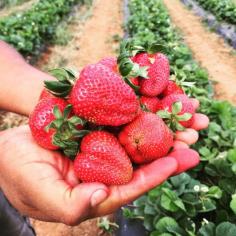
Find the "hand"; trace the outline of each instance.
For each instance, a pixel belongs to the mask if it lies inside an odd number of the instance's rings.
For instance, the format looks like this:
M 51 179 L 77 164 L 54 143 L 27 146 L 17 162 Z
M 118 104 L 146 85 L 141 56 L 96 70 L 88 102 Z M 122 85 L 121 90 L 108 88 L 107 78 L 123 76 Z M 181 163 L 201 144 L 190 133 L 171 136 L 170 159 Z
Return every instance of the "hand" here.
M 177 131 L 175 135 L 174 149 L 187 148 L 189 148 L 189 145 L 191 145 L 197 142 L 199 136 L 197 131 L 208 128 L 209 123 L 209 119 L 206 115 L 199 113 L 195 113 L 193 117 L 194 121 L 192 125 L 192 127 L 188 128 L 184 131 Z M 192 103 L 196 110 L 199 106 L 199 101 L 196 99 L 191 99 Z
M 111 213 L 123 205 L 132 201 L 151 189 L 160 184 L 177 171 L 181 167 L 182 163 L 181 158 L 175 157 L 164 157 L 149 164 L 141 167 L 134 171 L 133 179 L 130 183 L 120 186 L 112 186 L 108 187 L 100 183 L 79 183 L 73 171 L 73 167 L 72 163 L 69 159 L 64 157 L 58 152 L 45 150 L 35 143 L 27 126 L 23 126 L 16 128 L 7 130 L 0 133 L 0 148 L 1 152 L 0 165 L 0 186 L 7 197 L 14 207 L 24 214 L 34 218 L 46 221 L 62 222 L 69 225 L 75 225 L 86 219 Z M 184 162 L 184 170 L 194 166 L 198 163 L 199 159 L 198 154 L 192 150 L 193 153 L 188 157 L 187 166 Z

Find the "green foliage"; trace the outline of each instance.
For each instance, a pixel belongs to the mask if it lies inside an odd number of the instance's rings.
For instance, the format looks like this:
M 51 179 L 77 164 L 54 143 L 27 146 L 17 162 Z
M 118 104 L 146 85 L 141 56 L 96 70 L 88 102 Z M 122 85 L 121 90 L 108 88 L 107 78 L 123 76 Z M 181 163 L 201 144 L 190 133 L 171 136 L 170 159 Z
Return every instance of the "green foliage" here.
M 0 20 L 0 39 L 5 41 L 11 44 L 21 53 L 26 57 L 30 56 L 34 56 L 34 57 L 39 55 L 44 45 L 49 43 L 53 39 L 57 26 L 60 22 L 64 16 L 65 16 L 69 13 L 72 6 L 77 3 L 83 0 L 56 0 L 52 1 L 48 0 L 40 0 L 29 10 L 25 12 L 9 16 Z M 60 34 L 60 32 L 57 33 Z
M 10 7 L 21 4 L 24 2 L 30 1 L 28 0 L 1 0 L 0 3 L 0 9 L 6 7 Z
M 236 5 L 234 1 L 232 0 L 197 0 L 197 1 L 202 7 L 210 12 L 214 15 L 215 15 L 218 20 L 228 22 L 226 23 L 236 24 Z
M 179 80 L 186 79 L 190 82 L 196 82 L 195 86 L 188 87 L 184 88 L 188 95 L 195 97 L 200 100 L 201 105 L 200 112 L 207 114 L 211 121 L 208 129 L 200 132 L 200 137 L 199 142 L 193 146 L 201 154 L 201 163 L 192 171 L 173 177 L 141 198 L 134 202 L 135 209 L 128 214 L 133 218 L 139 218 L 144 217 L 144 226 L 150 231 L 152 236 L 160 235 L 191 236 L 235 235 L 236 224 L 236 130 L 236 109 L 229 103 L 225 101 L 218 101 L 213 99 L 213 90 L 207 74 L 193 59 L 190 51 L 183 41 L 179 33 L 171 24 L 169 16 L 161 0 L 130 0 L 129 6 L 130 10 L 130 16 L 127 26 L 129 32 L 132 38 L 144 44 L 148 44 L 154 41 L 166 46 L 168 48 L 167 53 L 171 66 L 171 74 L 175 75 Z

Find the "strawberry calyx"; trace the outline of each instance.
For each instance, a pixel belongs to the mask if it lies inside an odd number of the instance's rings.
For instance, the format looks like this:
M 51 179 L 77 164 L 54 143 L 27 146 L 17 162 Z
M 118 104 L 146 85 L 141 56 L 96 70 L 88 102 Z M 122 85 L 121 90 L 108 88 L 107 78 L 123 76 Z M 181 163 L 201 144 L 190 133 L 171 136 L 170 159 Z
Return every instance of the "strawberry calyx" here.
M 129 40 L 124 40 L 121 44 L 120 48 L 120 52 L 117 60 L 118 68 L 120 73 L 124 79 L 125 82 L 130 86 L 137 92 L 138 92 L 139 88 L 140 87 L 132 83 L 131 78 L 139 77 L 143 79 L 149 79 L 148 72 L 149 66 L 141 66 L 137 63 L 134 62 L 130 59 L 133 57 L 137 54 L 139 53 L 146 52 L 151 55 L 158 52 L 167 53 L 169 49 L 165 46 L 157 43 L 148 44 L 148 43 L 141 44 L 140 42 L 131 39 Z M 156 59 L 149 57 L 151 64 L 153 64 L 155 60 Z
M 163 110 L 159 110 L 156 114 L 163 119 L 170 129 L 175 132 L 176 131 L 178 130 L 181 131 L 185 130 L 185 127 L 178 122 L 185 121 L 187 121 L 192 118 L 192 114 L 187 112 L 182 114 L 178 114 L 182 111 L 182 103 L 180 102 L 175 102 L 174 104 L 173 102 L 171 109 L 171 113 L 170 110 L 169 112 L 167 108 Z
M 79 147 L 79 144 L 78 139 L 89 133 L 91 131 L 85 130 L 78 130 L 77 126 L 84 126 L 86 122 L 84 120 L 77 116 L 71 116 L 72 106 L 68 104 L 62 113 L 56 104 L 53 109 L 53 113 L 55 118 L 52 122 L 45 127 L 45 132 L 49 132 L 50 128 L 55 130 L 55 134 L 53 136 L 52 143 L 56 146 L 57 146 L 64 151 L 62 152 L 67 156 L 73 159 L 76 155 L 78 151 Z
M 123 78 L 126 83 L 132 88 L 136 91 L 138 91 L 140 87 L 132 83 L 131 78 L 140 77 L 145 78 L 143 79 L 148 79 L 148 68 L 147 66 L 143 67 L 140 66 L 136 63 L 131 60 L 132 57 L 143 50 L 144 50 L 143 47 L 137 45 L 133 45 L 133 44 L 130 40 L 126 40 L 122 42 L 120 48 L 120 52 L 117 61 L 119 71 Z
M 74 85 L 76 79 L 76 75 L 74 71 L 70 69 L 62 68 L 58 68 L 50 71 L 49 71 L 51 75 L 57 79 L 57 80 L 44 81 L 45 86 L 48 91 L 55 96 L 64 98 L 68 97 L 69 94 L 71 90 Z

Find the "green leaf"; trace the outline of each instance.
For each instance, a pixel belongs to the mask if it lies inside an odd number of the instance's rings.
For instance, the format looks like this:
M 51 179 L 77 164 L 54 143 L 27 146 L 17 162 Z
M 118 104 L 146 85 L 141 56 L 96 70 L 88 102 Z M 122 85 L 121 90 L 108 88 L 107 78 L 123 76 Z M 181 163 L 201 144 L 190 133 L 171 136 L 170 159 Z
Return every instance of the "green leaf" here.
M 171 117 L 171 114 L 166 110 L 161 110 L 156 113 L 159 117 L 163 119 L 167 119 Z
M 80 125 L 78 124 L 83 125 L 85 124 L 85 121 L 79 117 L 77 116 L 73 116 L 67 120 L 69 121 L 69 122 L 75 125 Z
M 62 113 L 57 105 L 55 105 L 53 109 L 53 113 L 56 119 L 61 119 L 62 117 Z
M 215 225 L 211 222 L 203 224 L 201 228 L 200 227 L 198 234 L 197 232 L 197 236 L 215 236 Z
M 63 118 L 66 119 L 68 118 L 72 110 L 72 105 L 69 104 L 69 106 L 68 104 L 64 110 L 63 114 Z
M 222 196 L 222 191 L 219 187 L 215 186 L 213 186 L 209 188 L 209 190 L 206 195 L 207 196 L 211 198 L 220 199 Z
M 216 235 L 214 236 L 235 236 L 236 230 L 236 225 L 228 222 L 224 222 L 222 223 L 216 227 Z
M 234 195 L 231 195 L 230 207 L 234 213 L 235 215 L 236 213 L 236 194 L 232 194 Z
M 178 121 L 187 121 L 192 118 L 192 114 L 188 113 L 185 113 L 181 115 L 177 115 L 176 117 Z
M 182 102 L 176 102 L 172 104 L 172 113 L 176 115 L 177 114 L 181 112 L 182 108 Z
M 155 229 L 156 229 L 158 233 L 163 233 L 168 232 L 167 228 L 170 226 L 178 226 L 178 224 L 174 218 L 168 217 L 164 217 L 160 219 L 155 225 Z

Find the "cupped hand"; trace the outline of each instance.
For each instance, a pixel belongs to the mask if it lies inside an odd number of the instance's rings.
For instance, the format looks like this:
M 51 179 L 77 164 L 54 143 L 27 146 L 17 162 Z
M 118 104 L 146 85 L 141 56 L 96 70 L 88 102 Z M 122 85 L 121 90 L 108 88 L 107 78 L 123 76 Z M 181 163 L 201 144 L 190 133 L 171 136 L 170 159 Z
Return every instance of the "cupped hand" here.
M 14 207 L 24 214 L 34 218 L 46 221 L 61 222 L 70 225 L 75 225 L 87 219 L 108 214 L 113 212 L 120 207 L 125 204 L 132 201 L 151 189 L 160 184 L 172 175 L 182 172 L 196 165 L 199 161 L 199 157 L 197 153 L 191 149 L 178 150 L 169 154 L 169 157 L 164 157 L 153 162 L 147 165 L 142 166 L 135 170 L 132 180 L 128 184 L 119 186 L 106 186 L 100 183 L 80 183 L 74 174 L 72 162 L 58 152 L 45 150 L 36 144 L 31 136 L 29 128 L 24 126 L 0 132 L 0 150 L 1 154 L 0 163 L 0 186 L 7 197 Z M 188 150 L 188 161 L 182 157 L 185 151 Z

